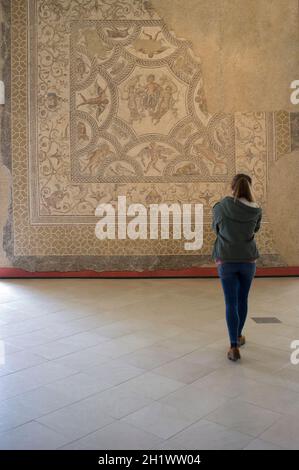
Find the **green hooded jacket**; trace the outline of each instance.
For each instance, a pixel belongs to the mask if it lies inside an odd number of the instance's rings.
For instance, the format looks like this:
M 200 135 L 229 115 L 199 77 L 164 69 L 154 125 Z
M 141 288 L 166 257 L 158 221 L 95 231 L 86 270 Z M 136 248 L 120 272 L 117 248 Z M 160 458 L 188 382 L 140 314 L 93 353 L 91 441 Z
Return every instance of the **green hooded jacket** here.
M 213 255 L 213 259 L 219 259 L 226 262 L 244 262 L 253 261 L 259 257 L 259 253 L 254 238 L 255 233 L 259 230 L 262 216 L 262 210 L 258 207 L 253 207 L 233 198 L 228 196 L 223 199 L 214 205 L 213 210 L 213 220 L 212 227 L 217 236 L 214 244 Z

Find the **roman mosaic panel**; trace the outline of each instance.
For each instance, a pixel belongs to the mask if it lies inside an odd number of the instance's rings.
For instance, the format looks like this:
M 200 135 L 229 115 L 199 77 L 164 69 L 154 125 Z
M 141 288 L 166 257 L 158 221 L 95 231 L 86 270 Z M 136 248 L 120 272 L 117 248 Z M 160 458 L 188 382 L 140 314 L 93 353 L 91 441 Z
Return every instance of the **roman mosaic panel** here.
M 11 4 L 11 169 L 13 177 L 13 194 L 10 220 L 7 226 L 6 249 L 15 265 L 34 270 L 51 269 L 150 269 L 213 264 L 210 255 L 214 237 L 210 228 L 212 206 L 229 191 L 230 180 L 236 172 L 245 171 L 253 176 L 255 195 L 262 206 L 267 199 L 267 182 L 269 165 L 298 146 L 299 115 L 282 111 L 226 114 L 210 114 L 206 103 L 201 59 L 194 55 L 191 42 L 176 36 L 145 0 L 14 0 Z M 98 240 L 94 232 L 97 219 L 94 214 L 98 203 L 109 202 L 116 205 L 118 195 L 126 195 L 128 203 L 204 203 L 204 249 L 186 253 L 183 240 Z M 273 244 L 271 228 L 265 213 L 262 230 L 258 236 L 262 265 L 280 265 L 281 261 Z

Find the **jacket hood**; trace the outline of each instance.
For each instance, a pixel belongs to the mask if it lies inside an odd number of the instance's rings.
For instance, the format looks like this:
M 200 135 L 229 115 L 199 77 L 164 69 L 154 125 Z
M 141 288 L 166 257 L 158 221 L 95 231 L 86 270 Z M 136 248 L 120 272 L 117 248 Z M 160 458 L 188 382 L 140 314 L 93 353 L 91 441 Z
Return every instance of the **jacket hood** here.
M 228 218 L 241 222 L 247 222 L 251 221 L 256 220 L 258 215 L 261 214 L 261 208 L 257 207 L 253 207 L 246 204 L 238 200 L 236 200 L 232 197 L 228 196 L 223 199 L 220 202 L 224 215 Z

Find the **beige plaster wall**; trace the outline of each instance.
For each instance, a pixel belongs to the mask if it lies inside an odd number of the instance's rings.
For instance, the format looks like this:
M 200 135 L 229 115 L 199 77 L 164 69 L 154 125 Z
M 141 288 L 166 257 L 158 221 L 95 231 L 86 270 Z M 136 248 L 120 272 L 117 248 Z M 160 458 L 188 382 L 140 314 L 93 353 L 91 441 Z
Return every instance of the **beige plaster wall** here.
M 269 180 L 269 187 L 267 209 L 275 234 L 276 247 L 286 263 L 292 266 L 299 266 L 299 199 L 298 195 L 299 179 L 299 151 L 297 151 L 285 156 L 281 159 L 270 169 Z
M 290 102 L 290 82 L 299 77 L 299 5 L 297 0 L 152 0 L 154 7 L 176 34 L 192 41 L 195 54 L 202 58 L 205 91 L 209 112 L 262 111 L 281 109 L 290 110 L 299 109 L 299 104 L 295 107 Z

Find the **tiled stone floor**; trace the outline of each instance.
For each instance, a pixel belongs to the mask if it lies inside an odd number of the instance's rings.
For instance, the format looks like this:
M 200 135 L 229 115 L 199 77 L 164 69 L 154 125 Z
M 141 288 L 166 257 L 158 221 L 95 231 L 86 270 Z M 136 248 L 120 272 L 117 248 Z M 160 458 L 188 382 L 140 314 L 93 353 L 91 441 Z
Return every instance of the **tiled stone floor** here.
M 292 365 L 290 359 L 292 339 L 299 339 L 299 278 L 276 279 L 256 279 L 251 296 L 250 313 L 245 331 L 248 342 L 242 350 L 242 361 L 235 364 L 226 359 L 227 341 L 222 294 L 218 279 L 94 280 L 4 280 L 0 282 L 0 336 L 4 350 L 4 364 L 0 365 L 0 449 L 299 449 L 299 365 Z M 281 324 L 256 324 L 250 316 L 276 316 Z

